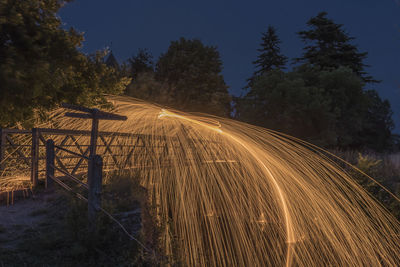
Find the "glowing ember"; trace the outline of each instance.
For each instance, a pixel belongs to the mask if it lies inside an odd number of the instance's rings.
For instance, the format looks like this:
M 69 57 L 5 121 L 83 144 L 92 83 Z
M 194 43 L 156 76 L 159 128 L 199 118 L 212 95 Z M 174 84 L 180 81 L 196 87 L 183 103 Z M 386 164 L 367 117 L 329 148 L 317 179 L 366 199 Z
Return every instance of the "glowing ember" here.
M 174 262 L 189 266 L 380 266 L 397 266 L 400 262 L 400 223 L 374 200 L 341 169 L 331 160 L 312 151 L 307 146 L 269 130 L 227 119 L 180 113 L 126 97 L 108 97 L 115 105 L 114 112 L 129 117 L 126 122 L 105 121 L 100 123 L 100 130 L 150 135 L 156 142 L 156 136 L 168 136 L 168 151 L 164 158 L 158 158 L 150 153 L 137 154 L 135 160 L 143 166 L 153 163 L 153 168 L 136 168 L 135 172 L 140 171 L 142 185 L 148 189 L 150 205 L 156 209 L 158 223 L 164 226 L 161 242 L 166 254 Z M 52 119 L 62 128 L 89 130 L 90 126 L 78 120 L 63 117 L 58 109 Z M 168 158 L 168 168 L 163 165 L 164 159 Z M 118 158 L 122 163 L 127 158 L 123 156 Z

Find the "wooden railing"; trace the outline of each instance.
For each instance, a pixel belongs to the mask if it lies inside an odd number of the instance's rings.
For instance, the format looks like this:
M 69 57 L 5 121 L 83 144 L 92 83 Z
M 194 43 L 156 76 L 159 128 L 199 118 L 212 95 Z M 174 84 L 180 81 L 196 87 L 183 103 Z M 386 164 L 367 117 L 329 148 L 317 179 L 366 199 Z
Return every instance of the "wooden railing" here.
M 89 157 L 91 131 L 72 130 L 64 129 L 34 128 L 32 130 L 0 129 L 0 180 L 1 176 L 22 175 L 30 175 L 33 186 L 37 185 L 39 179 L 45 179 L 46 140 L 51 139 L 55 142 L 55 162 L 58 164 L 61 171 L 74 175 L 80 172 L 87 170 L 88 165 L 81 156 Z M 162 157 L 166 157 L 168 152 L 167 141 L 167 137 L 140 134 L 105 132 L 98 132 L 97 148 L 97 152 L 103 159 L 105 170 L 134 168 L 138 163 L 137 158 L 145 153 L 151 161 L 158 160 Z

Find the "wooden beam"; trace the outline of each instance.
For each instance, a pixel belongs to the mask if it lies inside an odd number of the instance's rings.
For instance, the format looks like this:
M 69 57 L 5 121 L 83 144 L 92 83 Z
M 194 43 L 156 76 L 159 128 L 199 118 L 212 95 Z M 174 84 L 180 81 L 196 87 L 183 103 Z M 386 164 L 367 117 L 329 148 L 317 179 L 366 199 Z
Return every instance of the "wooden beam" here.
M 30 165 L 28 158 L 29 160 L 29 158 L 24 155 L 23 152 L 20 151 L 21 146 L 18 145 L 13 142 L 10 136 L 6 135 L 5 136 L 6 140 L 8 141 L 12 148 L 16 148 L 15 149 L 14 153 L 15 152 L 23 159 L 28 166 Z M 5 142 L 4 145 L 5 146 L 6 146 Z
M 46 143 L 46 176 L 45 185 L 46 189 L 52 189 L 54 182 L 53 178 L 51 177 L 54 177 L 55 173 L 54 164 L 55 166 L 55 155 L 54 142 L 52 139 L 48 139 Z
M 69 112 L 65 113 L 65 116 L 68 117 L 78 118 L 85 119 L 91 119 L 95 118 L 103 120 L 119 120 L 123 121 L 127 120 L 127 117 L 125 116 L 118 115 L 99 111 L 99 112 L 92 114 L 94 113 L 81 113 Z
M 39 133 L 37 128 L 32 128 L 32 141 L 31 156 L 31 180 L 33 187 L 36 187 L 38 183 L 38 170 L 39 164 L 38 166 L 39 156 Z
M 119 120 L 123 121 L 127 120 L 127 117 L 125 116 L 120 115 L 106 112 L 102 111 L 97 111 L 95 114 L 95 115 L 98 119 L 109 120 Z
M 98 131 L 99 121 L 97 118 L 93 118 L 92 123 L 91 135 L 90 142 L 90 150 L 89 157 L 94 157 L 94 156 L 96 153 L 97 142 L 98 136 Z
M 92 119 L 93 117 L 93 115 L 92 114 L 82 113 L 78 113 L 69 112 L 65 113 L 65 116 L 68 117 L 77 118 L 88 119 Z
M 62 102 L 61 107 L 77 111 L 85 112 L 90 113 L 94 112 L 93 111 L 93 109 L 80 106 L 67 103 L 63 103 Z
M 1 127 L 0 130 L 0 171 L 1 171 L 5 169 L 5 163 L 3 161 L 5 157 L 5 156 L 6 138 L 7 134 Z
M 102 180 L 102 176 L 103 164 L 102 157 L 98 155 L 94 155 L 89 161 L 89 170 L 88 185 L 89 189 L 88 196 L 88 225 L 89 231 L 92 235 L 96 232 L 96 228 L 97 214 L 100 210 L 101 206 L 101 200 Z

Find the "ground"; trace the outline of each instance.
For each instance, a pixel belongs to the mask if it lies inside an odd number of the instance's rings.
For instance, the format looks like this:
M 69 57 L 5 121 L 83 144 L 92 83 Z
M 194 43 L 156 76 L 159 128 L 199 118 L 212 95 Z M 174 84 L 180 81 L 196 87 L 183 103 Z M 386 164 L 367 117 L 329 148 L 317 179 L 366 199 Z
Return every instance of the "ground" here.
M 62 190 L 58 189 L 53 192 L 40 191 L 28 198 L 16 200 L 13 205 L 0 205 L 0 266 L 116 266 L 151 266 L 143 250 L 120 229 L 118 225 L 100 212 L 97 222 L 97 233 L 89 234 L 87 229 L 87 203 Z M 129 232 L 139 240 L 143 238 L 141 218 L 141 207 L 137 201 L 128 202 L 125 198 L 123 205 L 126 209 L 122 211 L 118 202 L 103 198 L 104 207 L 110 210 Z M 106 189 L 104 195 L 108 195 Z
M 42 222 L 46 220 L 48 211 L 51 205 L 51 201 L 56 197 L 54 193 L 42 193 L 34 197 L 18 200 L 12 205 L 4 205 L 0 206 L 0 250 L 7 249 L 15 249 L 17 246 L 22 236 L 29 231 L 35 231 Z

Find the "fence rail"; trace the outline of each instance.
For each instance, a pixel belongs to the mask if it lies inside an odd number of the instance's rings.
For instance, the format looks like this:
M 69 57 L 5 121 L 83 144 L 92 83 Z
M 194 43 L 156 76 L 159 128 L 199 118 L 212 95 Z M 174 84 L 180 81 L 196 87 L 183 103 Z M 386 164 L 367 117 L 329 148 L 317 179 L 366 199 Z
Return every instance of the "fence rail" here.
M 89 158 L 90 150 L 90 143 L 91 131 L 60 129 L 38 128 L 34 128 L 30 130 L 6 129 L 0 129 L 0 176 L 21 175 L 30 176 L 32 185 L 36 187 L 38 180 L 44 178 L 46 164 L 45 163 L 46 157 L 45 148 L 47 139 L 53 139 L 55 146 L 55 161 L 60 167 L 60 169 L 73 175 L 88 167 L 83 161 Z M 166 155 L 167 146 L 166 138 L 173 139 L 173 137 L 160 136 L 141 134 L 107 132 L 98 132 L 96 148 L 98 153 L 104 160 L 103 165 L 106 169 L 121 168 L 132 168 L 137 161 L 135 159 L 143 153 L 147 153 L 154 156 Z

